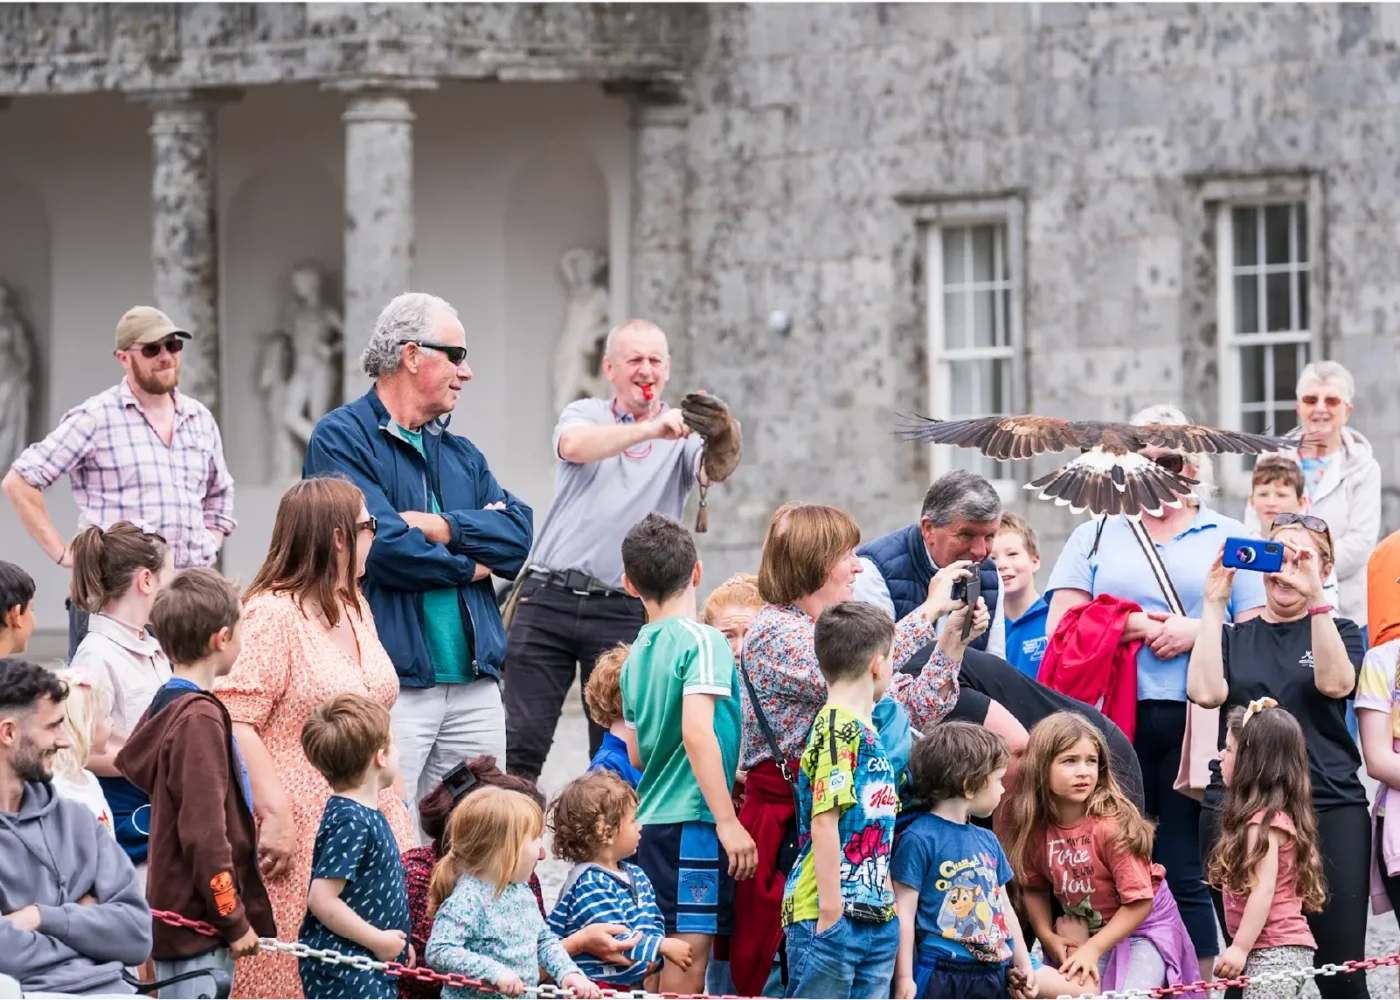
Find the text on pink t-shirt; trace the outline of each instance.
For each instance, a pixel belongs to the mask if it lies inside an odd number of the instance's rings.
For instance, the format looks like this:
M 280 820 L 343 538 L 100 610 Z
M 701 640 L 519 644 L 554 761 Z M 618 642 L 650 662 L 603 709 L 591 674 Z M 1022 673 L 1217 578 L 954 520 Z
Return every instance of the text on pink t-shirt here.
M 1026 887 L 1035 892 L 1050 892 L 1069 915 L 1083 918 L 1088 922 L 1090 934 L 1094 934 L 1113 917 L 1121 906 L 1153 898 L 1165 874 L 1163 867 L 1124 851 L 1116 844 L 1116 825 L 1108 818 L 1088 818 L 1071 827 L 1047 826 L 1042 835 L 1033 837 L 1024 875 Z

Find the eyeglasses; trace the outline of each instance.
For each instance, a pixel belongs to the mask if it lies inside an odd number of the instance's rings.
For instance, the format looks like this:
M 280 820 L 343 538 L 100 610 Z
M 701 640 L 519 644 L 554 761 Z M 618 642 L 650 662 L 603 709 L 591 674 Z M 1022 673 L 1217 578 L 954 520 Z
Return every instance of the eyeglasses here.
M 1327 409 L 1336 409 L 1343 405 L 1344 400 L 1336 396 L 1332 396 L 1320 397 L 1315 394 L 1308 394 L 1301 397 L 1299 401 L 1304 405 L 1309 406 L 1318 406 L 1320 401 Z
M 430 341 L 406 339 L 398 341 L 399 345 L 413 344 L 423 348 L 431 349 L 443 353 L 454 366 L 462 364 L 467 356 L 467 349 L 463 346 L 442 344 Z
M 183 338 L 172 336 L 162 341 L 142 345 L 140 349 L 142 356 L 148 359 L 155 359 L 160 355 L 163 349 L 172 355 L 178 354 L 183 350 L 184 342 Z
M 1157 466 L 1174 475 L 1182 475 L 1185 465 L 1185 457 L 1178 453 L 1166 453 L 1156 457 L 1153 461 Z
M 376 516 L 370 515 L 365 521 L 357 522 L 356 527 L 357 531 L 367 531 L 373 538 L 377 533 L 378 522 Z
M 1319 517 L 1291 512 L 1281 512 L 1274 515 L 1272 523 L 1273 529 L 1291 525 L 1300 525 L 1310 531 L 1321 533 L 1330 534 L 1329 528 L 1326 522 Z

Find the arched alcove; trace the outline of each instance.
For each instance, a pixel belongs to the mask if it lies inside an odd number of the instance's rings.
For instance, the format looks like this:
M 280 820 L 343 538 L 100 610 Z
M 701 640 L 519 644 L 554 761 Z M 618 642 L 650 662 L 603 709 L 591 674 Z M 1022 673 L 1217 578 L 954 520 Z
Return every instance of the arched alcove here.
M 567 250 L 578 247 L 609 250 L 609 201 L 606 181 L 590 149 L 580 145 L 551 145 L 537 149 L 523 160 L 512 185 L 505 220 L 505 373 L 511 396 L 506 412 L 504 448 L 500 450 L 498 477 L 536 508 L 537 526 L 553 494 L 553 459 L 550 449 L 551 432 L 558 416 L 552 402 L 551 358 L 565 319 L 568 295 L 560 272 L 560 256 Z
M 27 439 L 32 441 L 42 437 L 58 414 L 49 415 L 49 402 L 54 396 L 49 384 L 53 358 L 51 228 L 45 204 L 37 189 L 17 179 L 0 175 L 0 280 L 14 292 L 16 309 L 27 326 L 34 348 L 34 368 L 32 372 Z M 7 461 L 9 456 L 0 456 L 0 461 Z

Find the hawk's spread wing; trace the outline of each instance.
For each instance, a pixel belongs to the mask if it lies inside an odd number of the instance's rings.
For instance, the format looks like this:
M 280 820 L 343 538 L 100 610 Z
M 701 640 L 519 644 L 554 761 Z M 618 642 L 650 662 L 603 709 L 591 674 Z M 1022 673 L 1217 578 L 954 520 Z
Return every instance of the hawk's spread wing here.
M 1076 513 L 1088 509 L 1096 515 L 1115 515 L 1121 513 L 1135 520 L 1144 513 L 1159 515 L 1165 506 L 1179 507 L 1184 499 L 1193 499 L 1195 480 L 1170 472 L 1135 452 L 1121 457 L 1094 449 L 1079 456 L 1064 466 L 1028 484 L 1025 489 L 1038 489 L 1040 499 L 1053 499 L 1058 506 L 1070 506 Z
M 1142 445 L 1179 450 L 1187 454 L 1259 454 L 1295 448 L 1299 441 L 1285 437 L 1217 429 L 1198 425 L 1173 425 L 1152 424 L 1136 426 L 1122 425 L 1125 432 L 1141 441 Z
M 912 417 L 898 431 L 905 439 L 975 448 L 998 460 L 1023 459 L 1049 452 L 1057 452 L 1074 447 L 1082 447 L 1074 424 L 1063 419 L 1028 415 L 945 421 L 922 417 Z

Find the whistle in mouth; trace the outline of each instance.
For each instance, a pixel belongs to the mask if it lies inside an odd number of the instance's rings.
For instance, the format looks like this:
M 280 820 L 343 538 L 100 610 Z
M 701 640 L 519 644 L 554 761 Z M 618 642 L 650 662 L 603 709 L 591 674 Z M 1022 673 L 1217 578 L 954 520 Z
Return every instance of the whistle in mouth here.
M 648 384 L 644 384 L 640 387 L 645 400 L 648 402 L 652 401 L 654 397 L 654 385 L 649 383 Z

